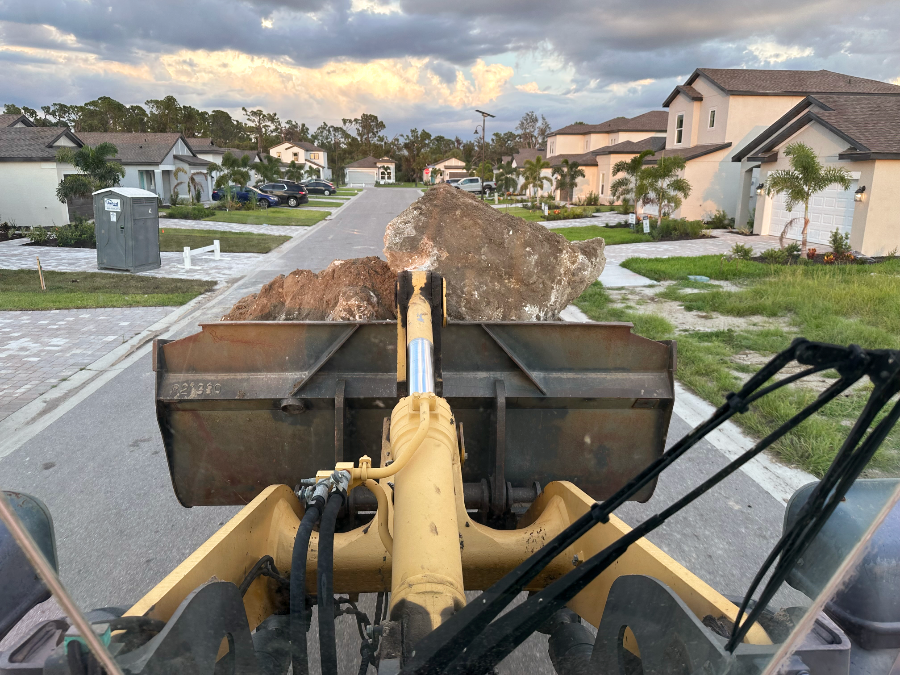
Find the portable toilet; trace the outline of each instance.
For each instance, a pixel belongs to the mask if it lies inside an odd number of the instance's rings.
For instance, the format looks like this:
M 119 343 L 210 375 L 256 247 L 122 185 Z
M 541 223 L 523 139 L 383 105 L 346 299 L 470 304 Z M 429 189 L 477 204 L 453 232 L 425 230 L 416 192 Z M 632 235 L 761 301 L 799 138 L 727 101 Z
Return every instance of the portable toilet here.
M 136 272 L 144 271 L 161 267 L 159 244 L 159 226 L 158 199 L 155 193 L 142 189 L 126 187 L 112 187 L 93 192 L 93 199 L 98 268 Z

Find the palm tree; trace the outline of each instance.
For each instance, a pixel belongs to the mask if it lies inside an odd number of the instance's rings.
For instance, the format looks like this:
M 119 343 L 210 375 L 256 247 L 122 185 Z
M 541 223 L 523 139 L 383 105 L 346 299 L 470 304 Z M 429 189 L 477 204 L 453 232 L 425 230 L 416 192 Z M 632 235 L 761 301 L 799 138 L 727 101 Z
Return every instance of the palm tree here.
M 646 157 L 656 154 L 651 150 L 646 150 L 628 160 L 622 160 L 614 164 L 612 168 L 612 175 L 625 174 L 610 184 L 610 194 L 614 200 L 620 201 L 629 198 L 635 206 L 643 195 L 639 193 L 640 182 L 639 177 Z
M 320 170 L 316 167 L 311 165 L 306 167 L 306 177 L 310 179 L 315 179 L 320 177 Z
M 564 193 L 566 197 L 565 201 L 570 201 L 576 187 L 579 178 L 585 178 L 585 172 L 577 162 L 571 162 L 565 157 L 559 165 L 552 169 L 552 174 L 557 177 L 554 189 L 559 190 L 561 201 Z
M 58 149 L 56 159 L 59 164 L 72 164 L 79 173 L 66 176 L 59 183 L 56 190 L 57 197 L 62 204 L 78 197 L 89 197 L 95 190 L 116 186 L 125 175 L 125 170 L 119 162 L 108 161 L 117 154 L 117 147 L 105 141 L 92 148 L 88 146 L 76 149 L 67 147 Z
M 552 184 L 551 178 L 543 174 L 543 171 L 550 168 L 551 164 L 543 159 L 539 154 L 534 160 L 526 160 L 524 164 L 523 171 L 524 182 L 522 187 L 526 190 L 535 189 L 535 197 L 542 190 L 545 182 Z
M 659 157 L 656 164 L 643 168 L 639 175 L 637 192 L 650 197 L 652 203 L 658 204 L 658 222 L 661 223 L 664 217 L 680 207 L 683 199 L 688 197 L 691 192 L 691 187 L 688 181 L 679 174 L 686 166 L 686 160 L 682 156 Z
M 198 176 L 205 178 L 209 175 L 205 172 L 196 171 L 191 173 L 188 181 L 191 192 L 191 197 L 192 203 L 198 203 L 203 200 L 199 197 L 202 193 L 204 183 L 199 180 Z
M 269 183 L 274 182 L 281 178 L 281 160 L 271 155 L 265 155 L 262 161 L 258 163 L 253 167 L 258 176 L 257 183 Z
M 494 173 L 494 169 L 492 164 L 488 161 L 484 161 L 478 166 L 476 175 L 481 178 L 482 182 L 493 180 Z
M 172 187 L 172 191 L 170 199 L 170 204 L 173 206 L 177 206 L 179 199 L 179 194 L 178 187 L 184 185 L 184 181 L 177 181 Z M 176 167 L 173 173 L 173 177 L 176 181 L 180 175 L 187 175 L 187 170 L 182 167 Z
M 518 169 L 514 168 L 512 164 L 512 159 L 498 166 L 497 185 L 498 189 L 504 192 L 515 192 L 518 186 Z
M 247 154 L 237 157 L 230 152 L 225 152 L 222 161 L 223 177 L 225 185 L 231 185 L 246 186 L 250 181 L 250 173 L 251 155 Z
M 813 195 L 835 184 L 846 190 L 851 186 L 850 176 L 846 168 L 824 167 L 819 160 L 813 149 L 801 142 L 796 142 L 788 145 L 783 153 L 788 157 L 791 168 L 773 171 L 768 174 L 764 186 L 767 195 L 784 194 L 786 211 L 793 211 L 794 206 L 802 203 L 804 207 L 801 252 L 801 256 L 805 257 L 807 252 L 807 234 L 809 223 L 809 202 Z M 788 221 L 779 237 L 780 243 L 783 247 L 783 240 L 789 226 L 800 218 L 793 218 Z
M 289 180 L 298 182 L 304 179 L 304 172 L 303 165 L 299 165 L 295 160 L 292 160 L 285 171 L 284 177 Z

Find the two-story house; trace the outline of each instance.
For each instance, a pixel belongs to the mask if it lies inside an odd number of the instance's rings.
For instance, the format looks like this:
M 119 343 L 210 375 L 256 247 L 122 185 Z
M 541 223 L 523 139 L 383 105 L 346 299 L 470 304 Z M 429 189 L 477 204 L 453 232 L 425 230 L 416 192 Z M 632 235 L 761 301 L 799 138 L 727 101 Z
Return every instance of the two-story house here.
M 819 94 L 805 98 L 733 156 L 732 161 L 740 166 L 745 176 L 751 169 L 759 172 L 759 182 L 764 185 L 771 172 L 790 168 L 789 158 L 783 152 L 790 143 L 801 142 L 812 148 L 825 166 L 844 168 L 849 173 L 850 183 L 848 190 L 834 184 L 811 198 L 809 206 L 808 242 L 812 245 L 828 244 L 833 231 L 849 235 L 853 249 L 872 256 L 885 255 L 900 248 L 896 195 L 900 182 L 900 94 Z M 782 235 L 794 240 L 802 238 L 804 205 L 795 205 L 792 211 L 787 210 L 783 195 L 767 195 L 761 190 L 755 208 L 754 231 L 759 234 Z
M 331 170 L 328 166 L 327 151 L 311 143 L 303 141 L 296 142 L 284 142 L 269 148 L 268 153 L 277 158 L 284 164 L 289 164 L 293 161 L 304 168 L 312 168 L 318 170 L 320 178 L 329 180 L 333 177 Z
M 547 136 L 547 158 L 551 165 L 548 174 L 565 159 L 578 164 L 585 171 L 585 177 L 579 180 L 572 199 L 594 192 L 603 197 L 608 195 L 608 187 L 612 180 L 611 167 L 624 156 L 633 156 L 636 152 L 628 153 L 636 143 L 648 144 L 648 138 L 663 138 L 666 133 L 668 115 L 666 111 L 650 111 L 631 118 L 618 117 L 599 124 L 573 124 L 557 130 Z M 611 147 L 618 147 L 619 153 L 607 152 Z
M 690 219 L 704 219 L 720 209 L 735 217 L 739 226 L 746 224 L 750 211 L 755 208 L 755 193 L 760 163 L 746 160 L 740 162 L 732 161 L 736 154 L 809 95 L 830 94 L 900 94 L 900 86 L 828 71 L 725 69 L 698 68 L 683 84 L 676 87 L 662 104 L 669 110 L 665 149 L 647 160 L 648 165 L 655 163 L 660 155 L 682 155 L 687 163 L 684 176 L 692 186 L 692 193 L 673 215 Z

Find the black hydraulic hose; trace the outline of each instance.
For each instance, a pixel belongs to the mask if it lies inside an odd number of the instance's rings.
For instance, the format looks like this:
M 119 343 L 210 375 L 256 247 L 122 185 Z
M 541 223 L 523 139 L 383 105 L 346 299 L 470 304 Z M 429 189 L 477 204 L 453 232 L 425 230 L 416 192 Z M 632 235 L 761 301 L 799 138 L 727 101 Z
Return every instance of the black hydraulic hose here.
M 336 675 L 337 669 L 336 636 L 333 585 L 334 537 L 337 515 L 344 502 L 344 493 L 338 490 L 332 493 L 327 502 L 320 525 L 318 551 L 317 584 L 318 619 L 322 675 Z
M 306 510 L 296 534 L 292 556 L 290 583 L 290 632 L 292 671 L 295 675 L 307 675 L 309 670 L 308 666 L 306 614 L 306 568 L 308 551 L 311 534 L 321 515 L 325 500 L 321 497 L 315 497 Z

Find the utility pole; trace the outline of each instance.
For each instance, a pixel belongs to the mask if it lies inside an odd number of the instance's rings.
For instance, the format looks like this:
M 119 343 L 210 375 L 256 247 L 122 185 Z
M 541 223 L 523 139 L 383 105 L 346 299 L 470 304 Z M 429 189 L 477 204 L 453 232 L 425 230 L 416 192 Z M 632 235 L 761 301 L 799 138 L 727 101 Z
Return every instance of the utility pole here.
M 496 116 L 477 109 L 476 112 L 482 115 L 482 121 L 481 125 L 476 126 L 475 135 L 478 133 L 478 126 L 481 126 L 482 142 L 482 160 L 481 167 L 483 168 L 485 161 L 485 134 L 486 118 L 489 117 L 493 118 Z M 482 183 L 481 198 L 483 202 L 485 193 L 484 184 L 485 181 L 484 176 L 481 176 Z

